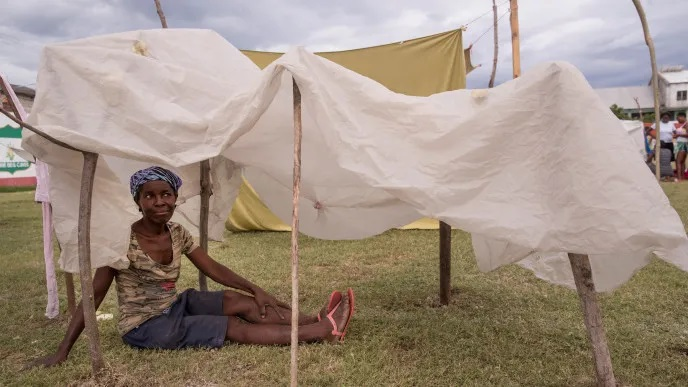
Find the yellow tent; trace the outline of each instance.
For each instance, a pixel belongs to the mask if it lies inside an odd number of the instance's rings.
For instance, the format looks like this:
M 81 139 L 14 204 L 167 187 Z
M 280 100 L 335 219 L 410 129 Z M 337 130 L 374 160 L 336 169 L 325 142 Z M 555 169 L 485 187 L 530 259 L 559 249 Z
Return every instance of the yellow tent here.
M 340 65 L 376 81 L 394 92 L 417 96 L 426 96 L 441 92 L 465 88 L 466 74 L 474 69 L 470 62 L 470 48 L 465 50 L 462 46 L 462 30 L 458 29 L 438 34 L 374 47 L 343 51 L 315 53 Z M 290 227 L 283 222 L 265 206 L 249 183 L 245 179 L 225 227 L 232 231 L 248 231 L 252 230 L 273 231 L 290 231 Z M 281 53 L 242 50 L 259 68 L 264 68 L 282 55 Z M 438 221 L 431 219 L 421 219 L 403 228 L 428 229 L 438 228 Z

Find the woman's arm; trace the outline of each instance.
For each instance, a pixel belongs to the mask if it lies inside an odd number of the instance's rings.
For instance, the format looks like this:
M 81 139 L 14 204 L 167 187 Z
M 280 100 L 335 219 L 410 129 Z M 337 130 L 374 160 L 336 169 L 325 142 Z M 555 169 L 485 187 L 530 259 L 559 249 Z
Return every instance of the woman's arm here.
M 56 352 L 53 354 L 36 360 L 31 363 L 30 367 L 43 365 L 44 366 L 53 366 L 64 362 L 67 358 L 74 344 L 85 327 L 82 301 L 79 303 L 72 316 L 66 333 Z M 93 281 L 95 309 L 99 307 L 106 295 L 115 275 L 115 270 L 109 267 L 101 267 L 96 270 Z
M 271 306 L 283 320 L 284 319 L 277 306 L 290 309 L 289 305 L 279 301 L 259 287 L 211 258 L 203 248 L 197 247 L 190 253 L 186 255 L 194 265 L 202 272 L 216 282 L 231 288 L 242 290 L 253 294 L 255 301 L 258 305 L 262 318 L 266 313 L 266 306 Z
M 211 258 L 203 248 L 199 247 L 190 252 L 187 256 L 194 265 L 203 273 L 214 281 L 228 287 L 241 290 L 253 294 L 262 289 Z

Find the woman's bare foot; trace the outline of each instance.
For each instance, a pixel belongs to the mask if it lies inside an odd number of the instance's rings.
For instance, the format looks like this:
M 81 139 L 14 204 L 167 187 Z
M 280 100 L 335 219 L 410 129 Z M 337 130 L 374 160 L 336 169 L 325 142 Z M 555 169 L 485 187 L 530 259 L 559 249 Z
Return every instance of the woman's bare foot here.
M 318 313 L 316 322 L 321 320 L 337 306 L 342 299 L 342 293 L 336 290 L 331 293 L 328 300 L 321 310 Z

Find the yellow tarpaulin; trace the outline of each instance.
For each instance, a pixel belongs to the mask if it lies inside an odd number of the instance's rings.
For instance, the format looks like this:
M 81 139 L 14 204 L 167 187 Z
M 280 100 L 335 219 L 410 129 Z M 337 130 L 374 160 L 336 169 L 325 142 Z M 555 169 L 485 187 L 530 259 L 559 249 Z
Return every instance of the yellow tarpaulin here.
M 458 29 L 439 34 L 372 47 L 345 51 L 315 53 L 340 65 L 376 81 L 392 91 L 408 95 L 425 96 L 441 92 L 465 88 L 466 74 L 474 68 L 470 62 L 470 48 L 464 51 L 462 44 L 462 30 Z M 290 231 L 290 227 L 283 222 L 266 207 L 245 179 L 226 225 L 228 230 L 237 231 Z M 241 50 L 258 66 L 263 69 L 283 54 L 281 53 Z M 438 228 L 438 220 L 422 219 L 403 228 L 428 229 Z
M 440 92 L 465 88 L 467 69 L 473 70 L 469 56 L 462 48 L 462 30 L 459 29 L 431 36 L 366 48 L 344 51 L 315 53 L 342 66 L 374 80 L 395 92 L 416 96 L 426 96 Z M 242 50 L 258 67 L 264 68 L 280 57 L 282 53 Z

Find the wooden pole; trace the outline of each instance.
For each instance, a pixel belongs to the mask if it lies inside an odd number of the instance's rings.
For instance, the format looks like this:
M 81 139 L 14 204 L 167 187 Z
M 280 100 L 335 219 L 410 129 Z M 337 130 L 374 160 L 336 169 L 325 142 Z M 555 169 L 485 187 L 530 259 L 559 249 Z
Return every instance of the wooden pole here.
M 639 103 L 639 101 L 638 97 L 634 97 L 638 111 L 639 117 L 639 119 L 642 123 L 643 121 L 643 113 L 641 107 Z
M 297 386 L 298 361 L 299 292 L 299 280 L 298 275 L 299 253 L 298 239 L 299 231 L 299 219 L 298 215 L 301 173 L 301 150 L 302 132 L 301 109 L 301 94 L 295 79 L 293 79 L 293 106 L 294 128 L 294 149 L 293 172 L 293 206 L 291 232 L 291 268 L 292 294 L 291 337 L 291 366 L 290 371 L 292 387 Z
M 72 273 L 65 273 L 65 280 L 67 300 L 67 306 L 68 314 L 71 316 L 76 308 L 75 292 L 74 285 L 74 281 Z
M 654 103 L 655 121 L 655 129 L 656 143 L 655 148 L 656 170 L 656 179 L 661 181 L 661 160 L 660 121 L 661 117 L 660 115 L 659 96 L 658 75 L 654 43 L 649 30 L 649 27 L 645 13 L 640 0 L 632 0 L 640 19 L 646 43 L 649 49 L 652 73 L 652 83 Z
M 65 287 L 67 299 L 67 311 L 70 317 L 72 316 L 76 308 L 76 300 L 73 274 L 68 272 L 64 272 L 65 278 Z M 62 248 L 58 240 L 58 247 L 62 252 Z
M 489 88 L 495 87 L 494 86 L 498 61 L 498 20 L 496 0 L 492 0 L 493 4 L 493 42 L 494 46 L 493 61 L 493 65 L 488 87 Z
M 199 231 L 200 247 L 207 252 L 208 250 L 208 232 L 209 210 L 209 200 L 212 193 L 210 182 L 210 165 L 209 160 L 205 160 L 200 163 L 200 179 L 201 193 L 200 191 L 201 203 L 199 225 Z M 166 20 L 161 4 L 159 0 L 154 0 L 155 6 L 163 29 L 169 28 L 168 27 Z M 199 284 L 199 289 L 202 291 L 207 291 L 207 279 L 204 273 L 199 270 L 198 274 Z
M 163 12 L 162 7 L 159 0 L 154 0 L 156 8 L 159 18 L 161 22 L 162 28 L 167 28 L 167 24 L 166 19 Z
M 83 152 L 84 159 L 80 192 L 79 214 L 78 221 L 78 252 L 81 288 L 82 292 L 82 301 L 85 325 L 85 331 L 89 340 L 89 344 L 93 374 L 97 375 L 104 366 L 100 348 L 99 336 L 95 310 L 94 294 L 91 270 L 91 251 L 90 238 L 91 208 L 94 178 L 98 159 L 98 154 L 87 152 Z
M 7 102 L 11 110 L 15 115 L 17 119 L 23 119 L 22 115 L 19 112 L 19 110 L 14 101 L 10 96 L 10 91 L 7 89 L 12 86 L 10 85 L 4 86 L 4 82 L 0 82 L 0 92 L 1 92 L 6 96 Z M 0 103 L 0 108 L 2 108 L 1 104 Z
M 580 300 L 588 337 L 591 343 L 597 379 L 598 386 L 603 387 L 616 387 L 615 379 L 612 368 L 611 358 L 605 334 L 600 307 L 597 298 L 589 259 L 588 255 L 568 253 L 574 279 Z
M 451 226 L 441 221 L 439 226 L 440 240 L 440 260 L 439 264 L 440 274 L 440 303 L 443 305 L 448 305 L 451 297 Z
M 207 253 L 208 249 L 208 233 L 209 211 L 209 201 L 211 193 L 210 178 L 210 165 L 209 160 L 205 160 L 200 163 L 201 175 L 201 192 L 200 225 L 199 223 L 200 245 Z M 200 269 L 198 274 L 199 280 L 199 287 L 201 291 L 207 291 L 207 279 L 204 273 Z
M 510 20 L 512 39 L 512 52 L 513 74 L 514 79 L 519 77 L 521 73 L 520 56 L 520 38 L 519 31 L 518 8 L 518 0 L 510 0 Z
M 4 109 L 0 107 L 0 113 L 1 113 L 9 118 L 20 126 L 42 137 L 55 144 L 67 149 L 79 152 L 84 152 L 80 150 L 50 136 L 38 129 L 16 117 L 11 113 Z

